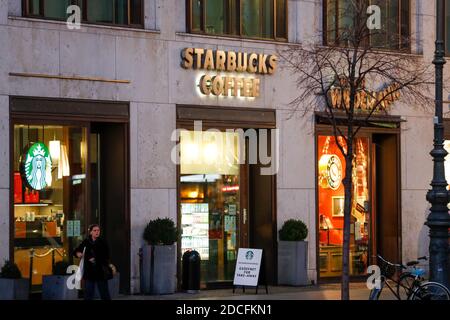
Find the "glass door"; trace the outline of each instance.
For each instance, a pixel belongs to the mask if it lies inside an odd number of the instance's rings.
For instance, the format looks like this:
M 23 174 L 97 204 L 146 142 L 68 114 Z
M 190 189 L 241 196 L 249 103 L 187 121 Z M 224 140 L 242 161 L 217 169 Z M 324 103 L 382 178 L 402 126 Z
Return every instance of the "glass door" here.
M 240 165 L 240 158 L 245 156 L 240 153 L 240 142 L 238 134 L 221 132 L 206 132 L 182 131 L 180 138 L 180 204 L 182 236 L 181 241 L 181 254 L 189 250 L 195 250 L 199 252 L 201 259 L 201 276 L 202 285 L 224 282 L 229 282 L 233 280 L 238 248 L 246 243 L 244 238 L 248 236 L 247 227 L 248 223 L 245 200 L 247 195 L 245 178 L 243 175 L 246 171 L 244 165 Z

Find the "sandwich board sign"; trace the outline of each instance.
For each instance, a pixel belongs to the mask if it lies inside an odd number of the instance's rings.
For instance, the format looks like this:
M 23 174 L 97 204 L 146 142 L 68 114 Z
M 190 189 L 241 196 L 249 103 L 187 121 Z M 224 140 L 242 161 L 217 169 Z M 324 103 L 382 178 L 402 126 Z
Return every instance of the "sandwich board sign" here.
M 262 256 L 262 249 L 239 248 L 238 253 L 238 257 L 235 270 L 233 285 L 236 286 L 246 286 L 257 287 L 258 283 Z

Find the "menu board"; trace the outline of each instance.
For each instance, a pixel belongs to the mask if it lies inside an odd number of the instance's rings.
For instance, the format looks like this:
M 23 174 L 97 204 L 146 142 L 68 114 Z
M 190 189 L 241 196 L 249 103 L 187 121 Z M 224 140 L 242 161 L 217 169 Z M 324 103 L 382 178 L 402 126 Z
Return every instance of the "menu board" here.
M 201 260 L 209 260 L 209 210 L 208 203 L 181 203 L 181 209 L 182 217 L 181 221 L 182 227 L 181 248 L 183 253 L 189 250 L 196 250 L 200 255 Z

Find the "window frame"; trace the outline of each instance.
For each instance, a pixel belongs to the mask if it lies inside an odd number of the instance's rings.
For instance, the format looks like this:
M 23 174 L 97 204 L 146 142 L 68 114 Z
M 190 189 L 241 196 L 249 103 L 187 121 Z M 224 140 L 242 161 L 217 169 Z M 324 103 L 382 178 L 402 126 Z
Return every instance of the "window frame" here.
M 325 46 L 341 46 L 336 41 L 333 43 L 328 43 L 328 14 L 327 16 L 328 8 L 328 0 L 322 0 L 322 9 L 323 19 L 322 23 L 323 33 L 322 41 Z M 399 42 L 397 48 L 393 49 L 389 48 L 380 48 L 374 47 L 372 48 L 378 51 L 383 51 L 398 52 L 411 53 L 411 41 L 408 41 L 408 44 L 402 47 L 402 41 L 400 36 Z M 398 13 L 398 31 L 401 36 L 402 34 L 402 18 L 403 0 L 397 0 L 399 8 Z M 406 23 L 408 30 L 408 36 L 411 37 L 411 26 L 412 22 L 411 15 L 411 1 L 407 0 L 408 4 L 408 20 Z M 335 14 L 335 28 L 334 35 L 336 39 L 338 37 L 339 21 L 339 16 L 337 12 Z M 334 0 L 337 11 L 339 11 L 339 0 Z M 370 6 L 370 0 L 368 2 Z
M 269 38 L 258 37 L 254 37 L 243 35 L 242 30 L 242 0 L 235 0 L 238 2 L 237 7 L 238 20 L 239 25 L 237 29 L 238 35 L 223 33 L 224 34 L 214 33 L 208 33 L 205 31 L 206 11 L 205 0 L 200 0 L 201 4 L 200 31 L 193 30 L 192 6 L 192 2 L 197 0 L 186 0 L 186 19 L 187 29 L 189 33 L 193 34 L 197 34 L 210 36 L 227 37 L 245 39 L 260 40 L 267 41 L 288 42 L 289 28 L 288 30 L 289 22 L 288 13 L 289 1 L 285 0 L 286 5 L 285 8 L 285 27 L 286 33 L 285 37 L 277 37 L 277 0 L 273 0 L 272 4 L 273 10 L 273 18 L 272 25 L 273 37 Z
M 87 20 L 87 1 L 96 1 L 94 0 L 70 0 L 70 5 L 78 5 L 82 8 L 81 13 L 82 17 L 81 22 L 82 24 L 91 25 L 99 25 L 113 27 L 118 27 L 140 29 L 144 29 L 145 24 L 144 20 L 145 16 L 144 12 L 145 8 L 145 0 L 141 0 L 140 13 L 141 24 L 131 24 L 131 0 L 127 0 L 128 6 L 128 24 L 108 23 L 95 22 Z M 46 17 L 44 11 L 45 4 L 45 0 L 39 0 L 39 15 L 32 14 L 30 10 L 30 2 L 33 0 L 22 0 L 22 15 L 25 17 L 40 19 L 44 20 L 59 21 L 66 21 L 66 19 L 60 19 L 56 18 Z

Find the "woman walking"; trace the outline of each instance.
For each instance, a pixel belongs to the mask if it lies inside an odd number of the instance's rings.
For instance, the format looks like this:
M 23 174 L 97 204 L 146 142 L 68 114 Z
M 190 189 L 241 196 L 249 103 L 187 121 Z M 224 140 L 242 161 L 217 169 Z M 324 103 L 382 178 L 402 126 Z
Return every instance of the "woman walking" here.
M 98 224 L 89 225 L 89 236 L 74 250 L 73 255 L 81 259 L 84 251 L 84 263 L 83 278 L 85 281 L 84 300 L 93 300 L 95 293 L 95 286 L 97 286 L 99 292 L 102 300 L 111 300 L 108 287 L 108 281 L 112 276 L 109 264 L 109 249 L 107 243 L 100 238 L 100 228 Z

